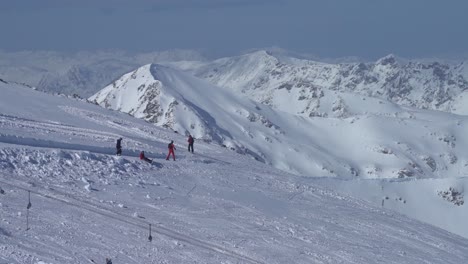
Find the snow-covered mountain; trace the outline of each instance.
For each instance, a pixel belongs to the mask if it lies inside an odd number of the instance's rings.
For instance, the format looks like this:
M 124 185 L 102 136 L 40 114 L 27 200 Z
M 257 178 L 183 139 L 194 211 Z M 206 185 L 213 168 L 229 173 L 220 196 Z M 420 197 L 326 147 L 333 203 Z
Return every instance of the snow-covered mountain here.
M 322 98 L 320 108 L 323 115 L 306 117 L 275 109 L 238 95 L 181 71 L 155 64 L 144 66 L 125 75 L 89 99 L 102 106 L 127 113 L 164 127 L 168 127 L 184 135 L 192 134 L 200 141 L 214 142 L 282 170 L 309 177 L 328 177 L 339 179 L 330 186 L 324 181 L 331 188 L 335 185 L 344 192 L 381 204 L 382 197 L 397 197 L 398 204 L 386 204 L 411 216 L 448 229 L 468 237 L 468 232 L 463 221 L 468 215 L 465 209 L 451 200 L 453 188 L 458 199 L 462 199 L 467 180 L 453 181 L 468 174 L 468 136 L 465 132 L 468 128 L 468 117 L 437 111 L 405 107 L 377 98 L 347 92 L 327 91 Z M 388 190 L 398 183 L 419 179 L 440 179 L 440 183 L 427 185 L 434 190 L 419 195 L 417 199 L 410 198 L 417 189 L 411 186 L 398 193 L 377 189 L 368 192 L 351 188 L 354 183 L 367 179 L 381 179 L 372 188 L 386 185 Z M 421 207 L 420 200 L 434 200 L 433 204 Z M 283 101 L 281 105 L 287 105 L 289 98 L 277 97 L 277 102 Z M 441 215 L 452 215 L 451 220 L 438 217 Z M 451 193 L 443 196 L 444 191 Z
M 277 108 L 306 116 L 324 114 L 319 107 L 321 102 L 322 94 L 328 91 L 344 91 L 379 97 L 401 105 L 446 111 L 461 114 L 468 114 L 465 101 L 468 84 L 468 73 L 467 62 L 454 62 L 439 60 L 406 60 L 390 55 L 371 63 L 358 62 L 350 63 L 324 63 L 295 57 L 308 58 L 290 52 L 272 49 L 252 52 L 244 55 L 208 61 L 196 51 L 179 50 L 145 53 L 132 53 L 117 51 L 80 52 L 73 54 L 54 52 L 18 52 L 14 53 L 0 52 L 0 78 L 30 85 L 41 90 L 71 95 L 75 94 L 85 97 L 90 96 L 125 73 L 147 63 L 162 63 L 185 70 L 198 77 L 205 79 L 218 86 L 230 88 L 244 93 L 257 102 L 265 103 Z M 287 96 L 290 103 L 297 105 L 293 110 L 274 100 Z
M 305 183 L 303 178 L 285 173 L 213 144 L 197 140 L 194 155 L 184 151 L 184 136 L 115 111 L 111 111 L 80 101 L 44 94 L 16 84 L 0 81 L 0 216 L 0 262 L 45 264 L 68 263 L 102 263 L 106 257 L 112 258 L 114 263 L 383 263 L 463 263 L 467 258 L 468 240 L 437 228 L 328 190 L 311 182 Z M 175 139 L 177 161 L 165 161 L 167 142 Z M 123 136 L 123 157 L 113 156 L 115 140 Z M 146 150 L 148 156 L 155 159 L 152 165 L 137 159 L 139 150 Z M 154 65 L 158 77 L 171 77 L 170 70 Z M 151 239 L 149 243 L 149 228 L 151 223 Z
M 225 58 L 203 63 L 183 62 L 171 63 L 171 66 L 187 71 L 196 76 L 205 79 L 218 86 L 227 88 L 244 94 L 256 101 L 272 106 L 277 109 L 305 116 L 314 116 L 326 114 L 319 108 L 326 94 L 334 91 L 354 93 L 367 96 L 376 97 L 391 101 L 400 105 L 416 107 L 422 109 L 431 109 L 463 114 L 468 114 L 468 110 L 465 106 L 465 93 L 468 88 L 468 64 L 464 62 L 455 63 L 439 62 L 424 62 L 399 60 L 393 55 L 389 55 L 380 59 L 374 63 L 349 63 L 333 64 L 297 59 L 285 56 L 274 56 L 269 52 L 261 50 L 241 56 Z
M 447 113 L 404 107 L 380 99 L 338 91 L 328 92 L 322 98 L 320 108 L 323 113 L 322 117 L 305 117 L 284 111 L 277 111 L 267 105 L 263 105 L 175 69 L 151 63 L 125 75 L 93 96 L 89 100 L 107 108 L 124 112 L 186 135 L 190 133 L 198 138 L 219 143 L 243 153 L 247 153 L 279 168 L 303 175 L 338 176 L 343 175 L 352 175 L 365 178 L 443 177 L 447 173 L 454 176 L 466 175 L 467 171 L 458 165 L 468 163 L 468 154 L 465 153 L 467 137 L 463 132 L 467 118 Z M 283 105 L 289 104 L 287 96 L 277 96 L 275 100 Z M 298 105 L 290 104 L 290 108 L 294 108 Z
M 24 83 L 45 91 L 70 95 L 76 94 L 83 97 L 87 97 L 93 94 L 123 74 L 137 67 L 147 63 L 166 61 L 193 60 L 205 60 L 198 52 L 186 50 L 178 50 L 144 53 L 132 53 L 116 50 L 112 51 L 80 52 L 74 53 L 70 53 L 39 51 L 29 51 L 10 53 L 0 51 L 0 78 L 20 83 Z

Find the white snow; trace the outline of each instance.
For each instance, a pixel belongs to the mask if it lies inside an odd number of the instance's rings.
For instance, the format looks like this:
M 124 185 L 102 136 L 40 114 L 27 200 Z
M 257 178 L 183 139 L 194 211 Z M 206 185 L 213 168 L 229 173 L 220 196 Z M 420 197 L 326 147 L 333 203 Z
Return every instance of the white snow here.
M 289 174 L 215 144 L 196 140 L 194 154 L 186 153 L 186 137 L 124 114 L 82 102 L 48 95 L 17 85 L 0 83 L 0 189 L 0 263 L 103 263 L 107 256 L 115 263 L 462 263 L 468 259 L 468 240 L 431 225 L 414 220 L 386 208 L 339 194 L 315 183 L 327 184 L 318 179 Z M 372 139 L 364 148 L 368 154 L 342 154 L 341 159 L 348 158 L 356 163 L 373 152 L 376 160 L 384 163 L 386 157 L 406 155 L 405 149 L 412 148 L 415 153 L 432 140 L 396 143 L 403 135 L 417 138 L 422 127 L 451 129 L 465 126 L 464 118 L 397 108 L 396 117 L 386 119 L 370 115 L 341 120 L 315 119 L 311 122 L 282 113 L 275 113 L 267 109 L 262 112 L 285 127 L 313 128 L 317 138 L 306 145 L 300 142 L 310 130 L 299 129 L 292 135 L 298 142 L 287 150 L 288 155 L 304 148 L 317 150 L 297 164 L 318 160 L 334 168 L 333 162 L 340 149 L 330 150 L 339 147 L 343 150 L 354 150 L 348 139 L 356 139 L 364 131 L 370 131 L 360 137 Z M 449 135 L 431 148 L 439 154 L 452 149 L 462 165 L 465 157 L 451 147 L 452 139 Z M 384 164 L 377 168 L 373 162 L 369 162 L 369 168 L 375 168 L 373 178 L 391 174 L 390 165 Z M 177 161 L 164 160 L 169 139 L 175 140 Z M 123 156 L 114 156 L 115 139 L 123 136 Z M 163 69 L 159 77 L 164 82 L 179 74 Z M 460 130 L 452 129 L 457 146 L 465 144 Z M 328 173 L 345 178 L 354 178 L 349 172 L 340 169 Z M 156 162 L 149 164 L 138 159 L 140 149 Z M 273 136 L 257 128 L 249 131 L 254 137 Z M 254 107 L 255 103 L 239 100 L 239 106 Z M 225 105 L 224 116 L 232 111 L 232 105 Z M 327 133 L 335 138 L 344 137 L 339 143 L 331 141 Z M 288 156 L 285 166 L 292 166 L 290 161 L 299 156 Z M 28 192 L 31 192 L 31 207 L 27 212 Z M 190 94 L 189 88 L 179 81 L 185 94 Z M 148 241 L 150 223 L 152 230 L 152 242 Z M 203 97 L 201 103 L 216 104 Z M 434 120 L 442 123 L 434 127 L 429 126 Z M 26 215 L 29 215 L 29 230 L 26 230 Z M 396 158 L 388 164 L 401 164 Z M 312 171 L 309 176 L 323 176 Z M 397 129 L 391 125 L 402 124 Z M 437 155 L 436 162 L 443 162 Z M 431 133 L 423 133 L 428 139 Z M 222 106 L 226 101 L 216 102 Z

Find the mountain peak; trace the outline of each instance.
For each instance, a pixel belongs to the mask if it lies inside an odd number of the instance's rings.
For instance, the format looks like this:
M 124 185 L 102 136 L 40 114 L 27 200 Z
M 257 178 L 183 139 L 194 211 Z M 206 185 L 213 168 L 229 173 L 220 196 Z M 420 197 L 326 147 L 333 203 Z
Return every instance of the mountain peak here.
M 398 64 L 397 59 L 397 58 L 394 54 L 390 54 L 386 56 L 378 60 L 377 60 L 376 64 L 385 65 L 394 65 Z
M 273 52 L 265 50 L 258 50 L 250 53 L 247 53 L 241 56 L 243 58 L 247 58 L 250 60 L 258 62 L 266 62 L 268 61 L 276 63 L 279 61 L 277 57 L 274 56 Z

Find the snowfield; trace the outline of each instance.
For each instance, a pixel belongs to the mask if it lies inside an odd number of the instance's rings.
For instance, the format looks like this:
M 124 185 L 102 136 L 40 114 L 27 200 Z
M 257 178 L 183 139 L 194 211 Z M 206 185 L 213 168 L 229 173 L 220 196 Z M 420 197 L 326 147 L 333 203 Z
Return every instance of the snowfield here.
M 414 220 L 386 208 L 340 194 L 330 188 L 320 187 L 321 180 L 289 174 L 214 143 L 196 139 L 194 155 L 187 152 L 185 135 L 160 128 L 131 116 L 79 101 L 48 95 L 14 84 L 0 82 L 0 263 L 103 263 L 106 257 L 111 257 L 114 263 L 445 263 L 464 263 L 468 258 L 468 240 L 431 225 Z M 167 142 L 175 140 L 177 161 L 165 161 Z M 115 139 L 123 136 L 123 156 L 114 156 Z M 137 154 L 142 150 L 155 161 L 151 164 L 140 161 Z M 148 232 L 151 223 L 151 242 Z M 353 175 L 339 175 L 351 179 Z M 27 209 L 29 195 L 31 207 Z

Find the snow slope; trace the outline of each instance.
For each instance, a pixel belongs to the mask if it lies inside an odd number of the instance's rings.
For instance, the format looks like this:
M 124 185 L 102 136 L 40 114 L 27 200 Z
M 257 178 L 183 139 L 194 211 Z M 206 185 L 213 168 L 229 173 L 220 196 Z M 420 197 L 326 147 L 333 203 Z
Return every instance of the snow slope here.
M 88 99 L 107 108 L 121 111 L 139 118 L 143 118 L 160 126 L 172 128 L 182 134 L 192 134 L 199 139 L 212 140 L 281 169 L 303 175 L 372 178 L 399 178 L 410 177 L 427 178 L 456 177 L 467 175 L 468 156 L 466 152 L 468 141 L 465 131 L 468 124 L 466 117 L 440 112 L 403 107 L 376 98 L 361 96 L 349 93 L 327 92 L 320 107 L 327 114 L 322 117 L 307 118 L 286 112 L 276 111 L 268 106 L 262 105 L 174 69 L 156 64 L 144 66 L 126 75 Z M 278 101 L 286 97 L 278 97 Z
M 468 216 L 465 201 L 465 192 L 468 188 L 468 178 L 463 177 L 459 178 L 431 179 L 420 179 L 416 180 L 404 179 L 372 180 L 356 180 L 352 181 L 326 178 L 317 179 L 312 182 L 331 188 L 339 192 L 366 200 L 382 207 L 391 209 L 412 217 L 421 221 L 427 222 L 468 238 L 468 228 L 466 228 L 466 220 Z
M 0 263 L 103 263 L 105 257 L 111 257 L 115 263 L 463 263 L 468 257 L 468 240 L 430 225 L 410 219 L 392 211 L 375 207 L 365 202 L 341 195 L 311 183 L 301 183 L 304 178 L 285 173 L 213 144 L 197 140 L 194 155 L 185 152 L 185 137 L 126 115 L 62 97 L 54 97 L 17 85 L 1 82 L 0 104 Z M 164 161 L 166 146 L 169 139 L 175 139 L 177 161 Z M 124 155 L 118 158 L 113 155 L 115 138 L 124 137 Z M 135 158 L 140 150 L 145 150 L 148 156 L 155 159 L 153 164 L 144 163 Z M 152 224 L 152 242 L 148 241 L 148 224 Z M 27 212 L 28 190 L 31 191 L 31 207 Z M 26 231 L 26 215 L 30 221 Z

